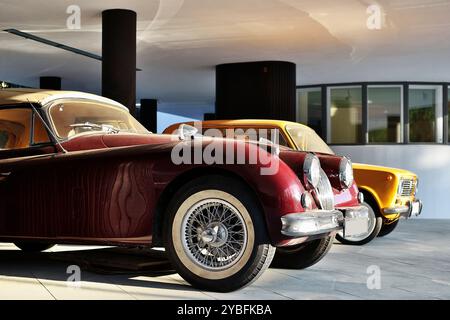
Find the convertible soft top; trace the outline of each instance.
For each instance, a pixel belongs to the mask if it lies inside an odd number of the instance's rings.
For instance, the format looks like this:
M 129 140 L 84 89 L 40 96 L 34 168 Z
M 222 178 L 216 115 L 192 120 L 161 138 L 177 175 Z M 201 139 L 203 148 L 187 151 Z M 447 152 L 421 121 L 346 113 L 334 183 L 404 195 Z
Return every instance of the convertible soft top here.
M 41 105 L 45 105 L 55 100 L 64 99 L 86 99 L 105 103 L 129 110 L 125 106 L 113 100 L 95 95 L 87 93 L 78 92 L 74 91 L 56 91 L 52 90 L 30 89 L 21 89 L 15 88 L 13 89 L 0 89 L 0 105 L 9 104 L 25 103 L 29 102 L 36 103 L 40 103 Z

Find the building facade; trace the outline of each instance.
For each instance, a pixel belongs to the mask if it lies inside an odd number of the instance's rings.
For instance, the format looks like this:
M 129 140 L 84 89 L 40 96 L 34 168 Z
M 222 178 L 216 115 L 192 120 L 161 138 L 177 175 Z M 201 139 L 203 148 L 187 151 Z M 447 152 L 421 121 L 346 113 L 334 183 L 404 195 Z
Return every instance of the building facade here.
M 316 130 L 328 144 L 332 146 L 336 153 L 349 155 L 354 162 L 358 162 L 395 167 L 411 170 L 419 175 L 419 188 L 418 195 L 425 203 L 422 218 L 449 218 L 450 204 L 446 201 L 447 193 L 450 189 L 450 146 L 448 109 L 450 104 L 449 97 L 449 83 L 443 82 L 353 82 L 297 86 L 297 121 L 306 124 Z

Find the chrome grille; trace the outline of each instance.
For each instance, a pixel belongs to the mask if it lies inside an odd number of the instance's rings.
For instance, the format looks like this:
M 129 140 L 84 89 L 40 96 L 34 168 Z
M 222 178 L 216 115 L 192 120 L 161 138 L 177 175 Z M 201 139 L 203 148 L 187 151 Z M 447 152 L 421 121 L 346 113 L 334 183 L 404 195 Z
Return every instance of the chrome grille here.
M 319 201 L 321 209 L 328 210 L 333 210 L 334 208 L 334 196 L 330 181 L 324 171 L 321 168 L 321 174 L 319 183 L 316 189 L 316 195 Z
M 414 195 L 415 189 L 415 181 L 412 179 L 404 179 L 400 180 L 399 190 L 398 194 L 401 196 L 409 196 Z

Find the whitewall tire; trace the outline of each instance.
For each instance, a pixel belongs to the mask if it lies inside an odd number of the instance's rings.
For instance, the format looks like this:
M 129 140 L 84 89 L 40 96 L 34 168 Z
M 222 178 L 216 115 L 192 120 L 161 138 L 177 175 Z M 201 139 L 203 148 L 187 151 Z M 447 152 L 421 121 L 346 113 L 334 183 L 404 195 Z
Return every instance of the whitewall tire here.
M 214 175 L 201 177 L 185 185 L 175 194 L 166 214 L 165 229 L 165 242 L 169 258 L 175 268 L 184 279 L 196 287 L 208 290 L 225 292 L 235 290 L 250 284 L 267 268 L 273 257 L 275 250 L 269 243 L 265 226 L 263 214 L 251 193 L 245 185 L 236 179 Z

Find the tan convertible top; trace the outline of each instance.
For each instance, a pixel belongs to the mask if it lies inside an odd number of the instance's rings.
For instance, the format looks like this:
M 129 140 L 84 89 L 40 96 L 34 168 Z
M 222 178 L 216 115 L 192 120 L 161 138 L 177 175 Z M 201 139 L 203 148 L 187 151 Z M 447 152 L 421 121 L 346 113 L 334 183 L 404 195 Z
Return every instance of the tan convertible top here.
M 119 103 L 110 99 L 99 96 L 92 94 L 85 93 L 73 91 L 58 91 L 52 90 L 30 89 L 18 89 L 15 88 L 11 89 L 0 89 L 0 105 L 32 102 L 33 103 L 41 103 L 42 106 L 55 100 L 64 99 L 87 99 L 110 104 L 128 110 L 126 107 Z

